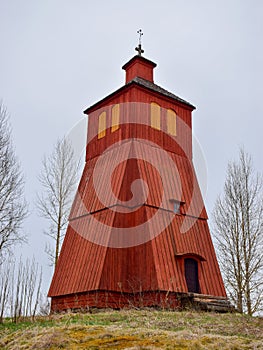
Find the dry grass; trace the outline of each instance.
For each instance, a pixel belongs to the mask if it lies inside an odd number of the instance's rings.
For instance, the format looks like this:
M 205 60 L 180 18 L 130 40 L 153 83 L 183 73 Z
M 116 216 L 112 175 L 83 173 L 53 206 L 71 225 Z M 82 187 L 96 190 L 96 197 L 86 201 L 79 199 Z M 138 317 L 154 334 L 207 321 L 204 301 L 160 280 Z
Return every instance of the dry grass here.
M 33 323 L 26 320 L 16 326 L 6 320 L 5 324 L 0 326 L 1 337 L 0 344 L 0 349 L 105 349 L 194 349 L 233 349 L 263 349 L 263 318 L 254 318 L 237 314 L 224 314 L 189 312 L 174 312 L 147 310 L 123 310 L 121 311 L 107 311 L 90 314 L 65 314 L 39 318 Z

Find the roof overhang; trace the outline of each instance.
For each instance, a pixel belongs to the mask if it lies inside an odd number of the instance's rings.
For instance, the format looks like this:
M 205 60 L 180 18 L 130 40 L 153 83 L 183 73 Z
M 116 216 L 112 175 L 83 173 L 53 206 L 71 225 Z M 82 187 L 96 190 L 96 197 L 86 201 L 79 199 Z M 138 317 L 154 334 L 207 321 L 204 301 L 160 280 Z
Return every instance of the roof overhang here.
M 86 109 L 83 113 L 88 114 L 96 110 L 106 104 L 112 99 L 117 96 L 134 86 L 136 86 L 145 90 L 163 97 L 164 98 L 172 101 L 184 106 L 186 108 L 192 111 L 196 109 L 196 107 L 192 105 L 188 102 L 162 88 L 157 85 L 140 78 L 137 77 L 121 87 L 112 93 L 108 95 L 102 99 Z M 135 101 L 129 101 L 132 102 L 137 102 Z

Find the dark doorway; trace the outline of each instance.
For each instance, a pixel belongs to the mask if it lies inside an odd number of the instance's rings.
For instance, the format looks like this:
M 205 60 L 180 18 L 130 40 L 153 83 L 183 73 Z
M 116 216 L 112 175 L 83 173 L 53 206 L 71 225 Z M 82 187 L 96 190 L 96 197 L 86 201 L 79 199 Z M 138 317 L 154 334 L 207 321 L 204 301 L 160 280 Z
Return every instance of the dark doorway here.
M 198 277 L 198 264 L 196 260 L 190 258 L 186 258 L 184 262 L 185 266 L 185 275 L 188 291 L 188 292 L 199 293 L 200 293 Z

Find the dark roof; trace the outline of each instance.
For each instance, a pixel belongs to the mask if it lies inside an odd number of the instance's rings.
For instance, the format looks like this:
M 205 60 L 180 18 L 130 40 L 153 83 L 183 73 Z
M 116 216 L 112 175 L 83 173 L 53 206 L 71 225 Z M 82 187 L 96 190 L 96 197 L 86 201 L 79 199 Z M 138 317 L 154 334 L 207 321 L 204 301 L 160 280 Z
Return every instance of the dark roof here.
M 195 106 L 194 106 L 185 100 L 182 99 L 174 94 L 155 84 L 149 81 L 139 77 L 136 77 L 126 84 L 128 85 L 133 82 L 137 83 L 137 84 L 147 88 L 151 90 L 159 93 L 166 96 L 176 100 L 182 103 L 186 104 L 194 109 L 195 109 Z
M 174 94 L 155 84 L 145 79 L 141 78 L 137 76 L 130 81 L 129 82 L 110 94 L 105 97 L 99 101 L 87 108 L 84 112 L 86 114 L 90 113 L 91 110 L 95 110 L 93 109 L 98 106 L 109 98 L 120 92 L 129 86 L 133 84 L 135 84 L 143 87 L 147 89 L 160 94 L 177 101 L 184 104 L 185 105 L 189 106 L 193 111 L 196 107 L 191 104 L 185 100 L 182 99 Z

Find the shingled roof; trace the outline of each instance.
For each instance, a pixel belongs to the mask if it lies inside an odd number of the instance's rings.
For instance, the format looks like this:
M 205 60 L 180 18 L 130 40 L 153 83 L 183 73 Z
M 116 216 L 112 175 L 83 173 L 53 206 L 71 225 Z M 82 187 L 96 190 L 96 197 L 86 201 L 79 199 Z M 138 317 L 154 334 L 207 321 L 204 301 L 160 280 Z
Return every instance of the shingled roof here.
M 130 81 L 127 85 L 134 83 L 135 83 L 148 89 L 152 91 L 156 92 L 173 99 L 185 104 L 189 106 L 194 109 L 195 109 L 195 106 L 194 106 L 185 100 L 179 97 L 165 89 L 156 84 L 144 79 L 139 77 L 136 77 Z
M 129 82 L 110 94 L 105 97 L 101 100 L 87 108 L 84 112 L 86 114 L 90 113 L 95 107 L 99 107 L 103 102 L 109 99 L 113 96 L 121 92 L 125 89 L 134 84 L 142 87 L 145 88 L 151 92 L 154 92 L 162 95 L 177 101 L 189 107 L 193 110 L 197 108 L 185 100 L 179 97 L 165 89 L 154 83 L 150 81 L 137 76 L 136 77 L 129 81 Z

